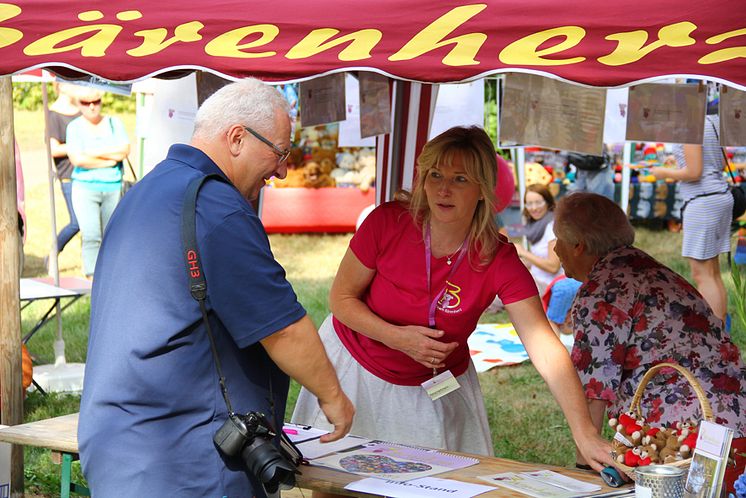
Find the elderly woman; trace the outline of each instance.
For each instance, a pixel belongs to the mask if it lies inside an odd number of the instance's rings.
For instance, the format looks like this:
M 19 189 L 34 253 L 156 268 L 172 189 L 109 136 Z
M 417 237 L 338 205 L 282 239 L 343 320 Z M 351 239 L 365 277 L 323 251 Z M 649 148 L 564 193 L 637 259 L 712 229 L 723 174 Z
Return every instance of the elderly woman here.
M 514 246 L 498 233 L 494 219 L 496 154 L 488 135 L 480 128 L 455 127 L 428 141 L 418 159 L 418 175 L 412 194 L 404 200 L 382 204 L 369 215 L 351 241 L 330 291 L 330 306 L 333 314 L 321 325 L 320 334 L 345 390 L 356 406 L 356 417 L 351 433 L 403 443 L 485 455 L 493 454 L 490 432 L 478 378 L 470 358 L 467 340 L 481 315 L 496 295 L 500 297 L 537 370 L 541 373 L 564 412 L 574 436 L 584 454 L 599 470 L 604 462 L 610 462 L 609 446 L 597 435 L 589 417 L 582 390 L 567 353 L 546 320 L 533 279 L 516 254 Z M 302 389 L 293 417 L 295 422 L 321 427 L 329 427 L 313 395 Z M 429 395 L 421 384 L 432 381 L 435 376 L 454 379 L 457 389 L 439 397 Z
M 718 423 L 732 427 L 736 433 L 733 445 L 743 453 L 746 447 L 746 370 L 737 347 L 723 331 L 722 323 L 699 292 L 682 277 L 632 245 L 635 235 L 625 213 L 613 202 L 597 194 L 575 193 L 560 200 L 555 210 L 556 251 L 567 275 L 584 282 L 577 294 L 571 311 L 576 335 L 572 358 L 583 384 L 593 420 L 600 433 L 605 411 L 611 417 L 617 417 L 629 408 L 633 395 L 643 376 L 652 366 L 664 362 L 676 363 L 687 369 L 697 378 L 708 398 Z M 687 380 L 671 369 L 665 369 L 647 387 L 641 403 L 647 421 L 658 426 L 689 419 L 701 420 L 702 414 L 699 403 Z
M 74 212 L 77 218 L 82 237 L 82 265 L 85 276 L 92 279 L 104 230 L 120 198 L 123 172 L 123 160 L 128 156 L 130 144 L 124 125 L 119 119 L 101 114 L 102 94 L 96 90 L 87 88 L 81 90 L 77 95 L 78 106 L 82 115 L 69 123 L 66 133 L 68 158 L 74 167 L 72 174 L 72 200 Z

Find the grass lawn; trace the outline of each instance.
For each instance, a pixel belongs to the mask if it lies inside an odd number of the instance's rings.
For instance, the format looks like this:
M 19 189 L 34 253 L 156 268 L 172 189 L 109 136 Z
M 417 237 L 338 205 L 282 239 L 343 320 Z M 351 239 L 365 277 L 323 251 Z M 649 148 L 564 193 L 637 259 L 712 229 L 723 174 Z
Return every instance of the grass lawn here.
M 496 455 L 512 459 L 560 465 L 574 464 L 574 446 L 562 413 L 535 369 L 529 363 L 518 366 L 497 368 L 480 375 Z M 270 240 L 275 255 L 285 268 L 289 279 L 315 323 L 319 325 L 328 312 L 326 300 L 331 282 L 351 236 L 346 235 L 271 235 Z M 18 112 L 15 117 L 16 134 L 21 148 L 26 186 L 26 207 L 29 231 L 25 247 L 26 263 L 23 275 L 27 277 L 45 275 L 42 259 L 49 251 L 51 242 L 46 163 L 43 148 L 40 112 Z M 27 448 L 25 452 L 26 493 L 54 497 L 59 491 L 59 467 L 52 463 L 48 451 Z M 689 268 L 680 256 L 681 234 L 638 228 L 637 245 L 688 278 Z M 85 362 L 90 301 L 84 297 L 64 313 L 64 332 L 68 362 Z M 78 411 L 80 397 L 73 395 L 51 395 L 46 398 L 32 392 L 26 397 L 25 420 L 32 421 Z M 34 336 L 28 347 L 39 363 L 53 362 L 52 345 L 55 333 L 54 326 L 47 326 Z M 80 237 L 76 236 L 62 254 L 60 261 L 61 273 L 67 275 L 80 275 Z M 22 330 L 28 330 L 42 312 L 43 304 L 36 304 L 23 311 Z M 55 185 L 58 229 L 68 220 L 59 190 Z M 746 346 L 746 331 L 734 327 L 733 336 L 742 351 Z M 506 322 L 508 317 L 503 313 L 483 316 L 482 322 Z M 121 116 L 124 121 L 134 142 L 134 116 Z M 729 271 L 723 262 L 724 277 L 733 301 L 733 289 Z M 294 384 L 288 406 L 288 414 L 292 409 L 298 389 Z M 78 463 L 74 467 L 74 477 L 82 481 Z

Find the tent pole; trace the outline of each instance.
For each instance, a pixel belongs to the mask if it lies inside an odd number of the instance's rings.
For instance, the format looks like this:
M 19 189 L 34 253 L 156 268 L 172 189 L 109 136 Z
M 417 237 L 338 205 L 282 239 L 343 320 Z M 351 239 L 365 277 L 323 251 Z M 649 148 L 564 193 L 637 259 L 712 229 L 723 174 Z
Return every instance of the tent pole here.
M 48 195 L 50 203 L 51 239 L 49 262 L 49 272 L 53 277 L 55 286 L 59 287 L 60 281 L 59 272 L 56 218 L 55 193 L 54 188 L 55 175 L 52 157 L 51 148 L 49 124 L 49 111 L 47 85 L 45 81 L 41 81 L 44 118 L 44 126 L 45 148 L 47 160 L 48 180 Z M 62 334 L 62 325 L 61 306 L 60 299 L 56 299 L 56 320 L 57 328 L 56 339 L 54 343 L 55 365 L 65 364 L 66 362 L 64 350 L 65 346 Z
M 10 76 L 1 76 L 0 81 L 0 116 L 3 116 L 3 125 L 0 129 L 0 231 L 3 235 L 0 240 L 0 423 L 7 425 L 16 425 L 22 423 L 23 414 L 20 318 L 19 239 L 14 142 L 12 85 Z M 11 497 L 23 496 L 23 446 L 13 445 L 11 452 Z
M 621 192 L 620 206 L 625 213 L 627 213 L 629 204 L 631 171 L 630 167 L 632 156 L 633 142 L 626 142 L 623 148 L 623 157 L 622 161 L 623 165 L 622 173 Z

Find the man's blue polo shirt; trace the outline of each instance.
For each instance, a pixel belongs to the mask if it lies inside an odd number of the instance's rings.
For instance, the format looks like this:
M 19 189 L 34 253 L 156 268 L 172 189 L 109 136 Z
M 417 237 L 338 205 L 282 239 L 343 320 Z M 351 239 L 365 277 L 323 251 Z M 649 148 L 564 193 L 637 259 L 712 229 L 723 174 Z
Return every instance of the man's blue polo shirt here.
M 96 497 L 150 496 L 157 497 L 243 497 L 264 495 L 238 459 L 223 459 L 211 439 L 226 418 L 227 410 L 219 389 L 218 378 L 198 303 L 189 295 L 179 224 L 186 186 L 196 176 L 222 172 L 202 151 L 186 145 L 173 145 L 166 159 L 129 191 L 118 206 L 107 227 L 97 263 L 91 303 L 91 325 L 78 434 L 83 471 Z M 202 186 L 197 202 L 197 242 L 207 282 L 209 315 L 233 408 L 236 412 L 259 411 L 270 416 L 269 395 L 270 383 L 274 398 L 275 425 L 282 424 L 289 381 L 269 357 L 258 341 L 301 319 L 305 314 L 281 267 L 273 258 L 265 231 L 253 208 L 232 185 L 211 179 Z

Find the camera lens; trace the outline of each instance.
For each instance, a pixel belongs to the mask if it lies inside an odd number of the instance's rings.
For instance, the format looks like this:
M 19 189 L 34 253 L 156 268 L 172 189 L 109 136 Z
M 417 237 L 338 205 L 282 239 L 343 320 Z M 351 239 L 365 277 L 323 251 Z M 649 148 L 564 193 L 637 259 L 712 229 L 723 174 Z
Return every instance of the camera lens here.
M 241 456 L 247 467 L 253 475 L 257 477 L 263 484 L 265 489 L 269 493 L 275 493 L 281 485 L 284 489 L 289 489 L 295 486 L 295 467 L 283 457 L 279 451 L 269 440 L 256 437 L 251 443 L 246 445 L 241 452 Z

